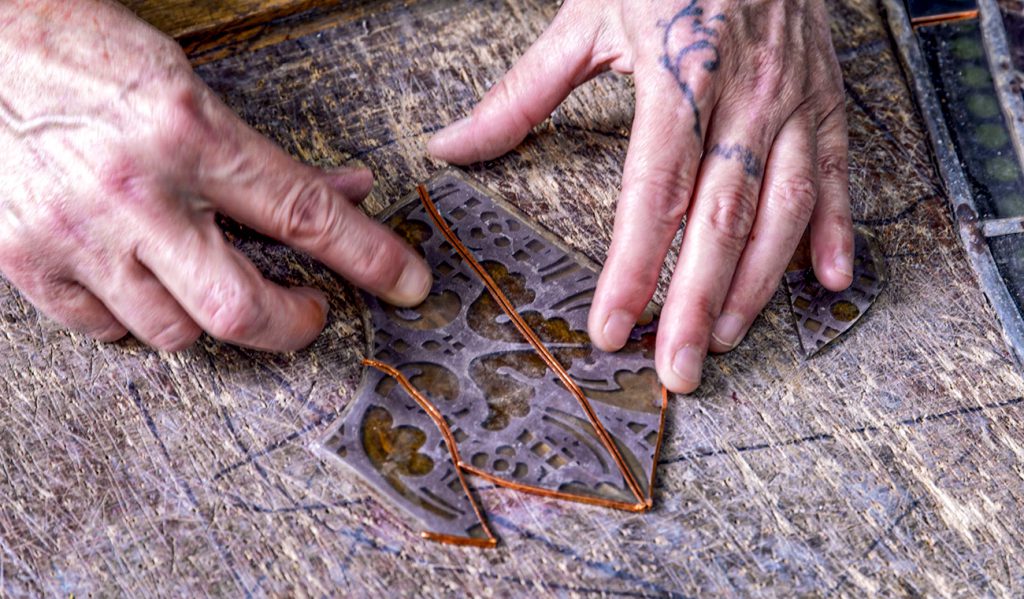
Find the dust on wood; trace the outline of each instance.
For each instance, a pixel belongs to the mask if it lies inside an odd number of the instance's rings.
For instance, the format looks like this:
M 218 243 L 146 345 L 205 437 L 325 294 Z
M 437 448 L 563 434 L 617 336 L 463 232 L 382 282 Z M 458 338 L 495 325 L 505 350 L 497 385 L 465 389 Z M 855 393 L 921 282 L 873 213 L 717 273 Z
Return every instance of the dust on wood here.
M 494 595 L 629 594 L 641 596 L 720 594 L 1020 594 L 1024 591 L 1022 491 L 1024 487 L 1024 386 L 954 234 L 923 129 L 873 1 L 831 1 L 836 45 L 846 77 L 855 217 L 875 230 L 888 262 L 890 284 L 854 335 L 809 361 L 803 361 L 783 293 L 778 293 L 737 351 L 711 360 L 699 393 L 673 399 L 653 512 L 639 515 L 559 503 L 485 487 L 480 495 L 504 544 L 491 552 L 429 545 L 411 535 L 350 475 L 315 458 L 307 448 L 353 399 L 364 340 L 358 295 L 318 264 L 266 240 L 232 227 L 232 239 L 275 281 L 322 286 L 332 298 L 331 323 L 313 347 L 293 355 L 267 356 L 208 341 L 178 355 L 157 354 L 132 342 L 99 345 L 45 322 L 6 284 L 0 285 L 0 457 L 0 586 L 7 594 L 266 594 L 449 595 L 472 591 Z M 465 112 L 543 29 L 556 7 L 539 1 L 380 3 L 376 10 L 304 37 L 281 41 L 201 66 L 198 73 L 243 117 L 304 161 L 320 165 L 366 164 L 379 176 L 367 209 L 378 213 L 440 167 L 422 149 L 430 133 Z M 605 256 L 633 106 L 629 80 L 606 74 L 584 86 L 514 153 L 472 170 L 474 175 L 580 251 L 599 261 Z

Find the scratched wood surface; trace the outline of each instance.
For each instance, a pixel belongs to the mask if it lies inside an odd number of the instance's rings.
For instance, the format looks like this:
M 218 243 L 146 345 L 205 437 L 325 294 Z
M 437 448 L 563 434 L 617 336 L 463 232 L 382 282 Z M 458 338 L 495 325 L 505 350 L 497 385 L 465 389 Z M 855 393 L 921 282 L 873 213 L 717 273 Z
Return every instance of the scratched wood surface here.
M 230 236 L 276 281 L 319 285 L 331 294 L 332 314 L 327 330 L 310 349 L 291 355 L 263 355 L 203 339 L 194 349 L 174 355 L 156 353 L 130 341 L 101 346 L 46 322 L 3 281 L 0 290 L 0 595 L 326 595 L 660 596 L 729 595 L 1021 595 L 1024 591 L 1024 425 L 1024 386 L 951 226 L 924 134 L 875 6 L 870 0 L 833 0 L 834 36 L 847 81 L 854 216 L 878 232 L 892 281 L 865 321 L 842 343 L 809 361 L 802 360 L 785 301 L 778 293 L 740 348 L 710 361 L 699 393 L 673 398 L 653 512 L 628 514 L 484 488 L 481 495 L 502 544 L 491 552 L 440 546 L 415 539 L 352 476 L 316 458 L 308 449 L 353 398 L 364 339 L 358 294 L 317 264 L 265 239 L 231 228 Z M 555 9 L 551 3 L 529 0 L 383 2 L 357 19 L 339 17 L 305 36 L 257 47 L 198 67 L 199 74 L 244 118 L 300 158 L 319 165 L 366 164 L 379 175 L 367 209 L 379 212 L 440 167 L 422 152 L 428 133 L 465 112 L 542 30 Z M 586 85 L 511 155 L 470 170 L 474 176 L 598 262 L 605 256 L 632 108 L 630 81 L 608 74 Z

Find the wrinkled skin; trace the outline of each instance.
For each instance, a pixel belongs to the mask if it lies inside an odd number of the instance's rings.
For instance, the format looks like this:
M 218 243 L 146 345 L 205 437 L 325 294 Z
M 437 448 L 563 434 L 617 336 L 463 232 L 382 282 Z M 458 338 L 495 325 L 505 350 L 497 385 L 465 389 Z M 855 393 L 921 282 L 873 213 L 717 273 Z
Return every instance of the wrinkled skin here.
M 0 4 L 0 269 L 37 307 L 61 323 L 107 341 L 131 333 L 151 346 L 171 350 L 189 346 L 203 330 L 232 343 L 268 350 L 293 350 L 312 342 L 324 324 L 326 305 L 319 291 L 274 286 L 225 242 L 213 219 L 217 211 L 315 256 L 354 283 L 399 305 L 416 305 L 429 290 L 430 275 L 422 261 L 396 237 L 354 208 L 373 186 L 368 170 L 323 171 L 299 164 L 239 120 L 194 76 L 178 45 L 107 0 L 36 0 Z M 653 293 L 670 241 L 685 217 L 689 223 L 662 313 L 656 360 L 660 378 L 672 391 L 687 392 L 698 387 L 705 353 L 735 348 L 774 291 L 790 255 L 809 224 L 815 273 L 825 286 L 836 291 L 851 283 L 853 245 L 847 185 L 846 128 L 841 80 L 821 0 L 683 0 L 668 4 L 629 0 L 566 0 L 549 29 L 468 116 L 438 134 L 428 145 L 434 156 L 460 164 L 493 158 L 513 148 L 578 85 L 606 69 L 634 75 L 638 98 L 612 243 L 590 315 L 593 342 L 605 350 L 619 349 Z
M 354 283 L 399 305 L 416 305 L 427 295 L 431 281 L 428 267 L 398 237 L 360 212 L 355 204 L 370 192 L 374 179 L 367 170 L 323 171 L 298 163 L 242 122 L 194 75 L 180 47 L 117 4 L 95 0 L 48 0 L 0 3 L 0 270 L 35 306 L 59 322 L 103 340 L 115 340 L 129 333 L 159 349 L 174 350 L 188 346 L 205 330 L 217 338 L 257 349 L 287 351 L 307 346 L 323 329 L 327 305 L 321 292 L 310 289 L 288 289 L 269 283 L 247 259 L 227 244 L 213 217 L 218 212 L 311 254 Z
M 853 242 L 847 175 L 847 132 L 841 75 L 831 42 L 826 11 L 821 0 L 679 0 L 669 3 L 634 0 L 566 0 L 548 29 L 469 115 L 438 133 L 427 147 L 438 158 L 461 164 L 494 158 L 513 148 L 577 86 L 606 69 L 634 74 L 636 107 L 612 241 L 588 321 L 594 344 L 608 351 L 620 348 L 653 294 L 669 245 L 685 216 L 687 222 L 681 251 L 661 314 L 656 351 L 658 376 L 671 391 L 690 392 L 699 385 L 705 353 L 734 349 L 776 289 L 789 260 L 809 224 L 814 272 L 827 288 L 840 291 L 851 283 Z

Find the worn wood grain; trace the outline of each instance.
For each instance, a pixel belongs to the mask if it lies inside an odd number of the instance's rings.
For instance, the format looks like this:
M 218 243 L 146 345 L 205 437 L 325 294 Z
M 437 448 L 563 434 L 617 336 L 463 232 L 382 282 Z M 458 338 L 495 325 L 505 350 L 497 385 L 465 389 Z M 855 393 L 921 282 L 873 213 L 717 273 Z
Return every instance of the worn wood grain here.
M 223 32 L 263 23 L 307 10 L 314 7 L 330 4 L 337 4 L 337 0 L 232 0 L 217 2 L 206 0 L 121 0 L 123 4 L 143 19 L 176 39 L 189 38 L 214 32 Z
M 7 594 L 353 595 L 640 596 L 748 595 L 1021 595 L 1024 591 L 1024 423 L 1024 385 L 953 232 L 924 133 L 874 4 L 868 0 L 834 0 L 833 31 L 847 83 L 854 213 L 859 222 L 875 228 L 889 264 L 890 286 L 853 335 L 809 361 L 802 360 L 784 297 L 778 293 L 737 351 L 711 359 L 699 393 L 673 399 L 653 512 L 626 514 L 484 488 L 482 498 L 503 544 L 490 552 L 429 545 L 413 537 L 351 476 L 309 453 L 308 446 L 352 400 L 364 340 L 358 295 L 324 268 L 270 241 L 230 226 L 231 237 L 275 281 L 319 285 L 331 295 L 331 323 L 312 348 L 292 355 L 263 355 L 206 340 L 181 354 L 159 354 L 131 342 L 102 346 L 43 321 L 7 284 L 0 285 L 0 477 L 0 584 Z M 429 133 L 465 112 L 542 30 L 556 7 L 535 0 L 473 1 L 380 2 L 373 14 L 203 65 L 197 71 L 243 117 L 304 161 L 325 165 L 365 163 L 379 175 L 367 210 L 379 212 L 439 168 L 422 150 Z M 579 250 L 600 261 L 605 257 L 633 105 L 629 79 L 606 74 L 585 85 L 517 150 L 470 172 Z

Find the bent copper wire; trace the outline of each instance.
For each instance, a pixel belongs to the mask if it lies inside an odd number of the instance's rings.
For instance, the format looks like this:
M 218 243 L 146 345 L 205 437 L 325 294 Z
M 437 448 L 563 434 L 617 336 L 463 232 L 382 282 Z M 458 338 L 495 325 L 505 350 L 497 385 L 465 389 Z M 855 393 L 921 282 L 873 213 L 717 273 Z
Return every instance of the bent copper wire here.
M 481 469 L 465 463 L 456 464 L 462 469 L 495 484 L 518 491 L 556 499 L 599 506 L 636 513 L 647 511 L 653 504 L 653 489 L 664 429 L 664 421 L 668 398 L 667 389 L 662 385 L 662 408 L 659 423 L 659 430 L 651 469 L 650 482 L 647 495 L 639 503 L 629 503 L 597 497 L 570 494 L 520 483 L 499 477 Z
M 640 503 L 630 511 L 642 511 L 649 508 L 652 503 L 650 498 L 645 496 L 635 478 L 608 433 L 580 388 L 518 313 L 515 308 L 489 274 L 454 233 L 440 214 L 433 202 L 426 187 L 421 184 L 416 188 L 426 211 L 450 244 L 454 247 L 485 285 L 491 295 L 523 336 L 576 399 L 588 418 L 602 444 L 612 457 L 631 491 Z M 548 490 L 541 490 L 545 494 L 556 493 Z M 509 486 L 519 484 L 508 481 Z
M 432 421 L 443 438 L 462 491 L 469 502 L 486 538 L 424 531 L 419 532 L 421 538 L 449 544 L 482 547 L 496 546 L 496 539 L 486 524 L 485 513 L 478 504 L 463 473 L 473 474 L 496 485 L 518 491 L 559 500 L 570 501 L 636 513 L 648 510 L 653 505 L 653 491 L 664 431 L 668 399 L 667 389 L 662 385 L 658 428 L 646 494 L 642 491 L 636 475 L 629 468 L 613 437 L 606 429 L 581 388 L 551 353 L 522 317 L 496 282 L 461 241 L 441 215 L 425 187 L 420 185 L 417 189 L 424 210 L 444 237 L 463 259 L 523 338 L 578 401 L 602 447 L 612 458 L 620 475 L 637 501 L 632 502 L 539 487 L 504 478 L 464 461 L 457 447 L 456 434 L 436 405 L 404 375 L 397 368 L 375 359 L 365 359 L 362 364 L 374 368 L 395 381 Z
M 442 433 L 453 462 L 456 466 L 455 470 L 464 492 L 469 500 L 487 538 L 483 539 L 435 533 L 430 531 L 421 531 L 421 536 L 427 539 L 450 544 L 492 548 L 497 545 L 497 540 L 490 530 L 479 506 L 470 490 L 463 473 L 462 461 L 458 451 L 456 442 L 443 416 L 437 408 L 411 384 L 405 376 L 396 369 L 380 361 L 367 358 L 362 361 L 363 365 L 375 368 L 396 380 L 409 395 L 428 415 Z

